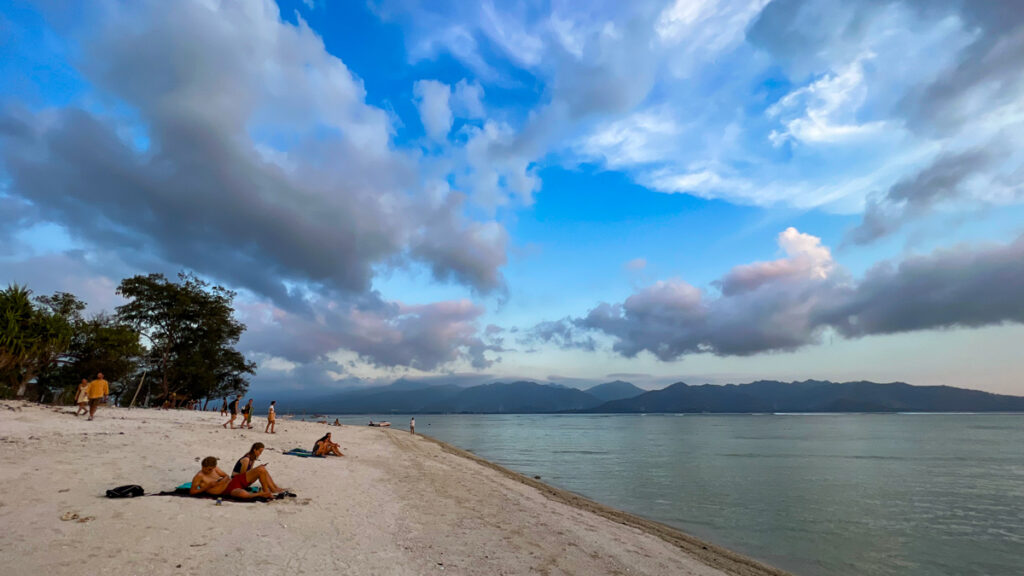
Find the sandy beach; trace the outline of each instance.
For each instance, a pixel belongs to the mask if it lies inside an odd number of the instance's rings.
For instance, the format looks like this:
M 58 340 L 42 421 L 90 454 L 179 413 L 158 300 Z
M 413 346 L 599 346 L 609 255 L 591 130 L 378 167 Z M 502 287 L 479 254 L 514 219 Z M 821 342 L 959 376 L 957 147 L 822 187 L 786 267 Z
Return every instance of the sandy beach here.
M 399 430 L 345 426 L 339 428 L 279 418 L 276 435 L 264 434 L 265 418 L 255 418 L 253 430 L 224 430 L 218 413 L 102 408 L 94 422 L 73 415 L 74 409 L 0 401 L 0 480 L 6 492 L 0 500 L 0 559 L 4 575 L 102 574 L 108 576 L 144 574 L 333 574 L 388 575 L 461 574 L 472 575 L 559 574 L 744 575 L 786 574 L 672 529 L 600 505 L 507 470 L 445 444 Z M 151 495 L 191 480 L 204 456 L 217 456 L 226 471 L 256 440 L 268 445 L 261 459 L 277 482 L 299 496 L 267 503 L 239 503 L 165 496 L 115 500 L 104 497 L 107 488 L 138 483 Z M 341 445 L 345 458 L 305 459 L 281 454 L 292 447 L 308 448 L 328 430 Z

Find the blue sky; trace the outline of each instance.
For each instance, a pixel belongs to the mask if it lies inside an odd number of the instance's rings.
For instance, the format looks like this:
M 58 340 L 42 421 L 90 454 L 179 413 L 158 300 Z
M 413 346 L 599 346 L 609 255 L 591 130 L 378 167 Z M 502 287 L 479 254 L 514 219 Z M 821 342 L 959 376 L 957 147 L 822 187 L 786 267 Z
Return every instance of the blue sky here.
M 487 381 L 520 377 L 580 386 L 623 377 L 647 388 L 682 380 L 695 383 L 808 378 L 896 380 L 1023 394 L 1022 362 L 1013 344 L 1024 335 L 1024 70 L 1024 9 L 996 1 L 693 0 L 616 2 L 209 1 L 170 4 L 159 2 L 6 3 L 0 10 L 0 280 L 27 284 L 38 293 L 71 290 L 98 312 L 117 306 L 116 284 L 133 273 L 192 271 L 238 290 L 238 314 L 249 327 L 240 347 L 260 365 L 254 388 L 328 389 L 411 377 Z

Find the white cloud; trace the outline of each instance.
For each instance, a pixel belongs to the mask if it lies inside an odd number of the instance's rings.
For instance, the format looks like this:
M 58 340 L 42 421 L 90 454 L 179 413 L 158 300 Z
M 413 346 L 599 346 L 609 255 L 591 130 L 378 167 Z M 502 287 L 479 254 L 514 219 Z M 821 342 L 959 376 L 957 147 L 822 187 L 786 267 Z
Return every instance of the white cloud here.
M 449 102 L 451 91 L 448 85 L 434 80 L 420 80 L 415 83 L 414 91 L 421 120 L 428 135 L 435 140 L 444 141 L 452 127 L 453 119 L 452 111 Z
M 482 118 L 486 115 L 483 102 L 484 92 L 483 88 L 478 82 L 469 82 L 464 79 L 459 81 L 456 85 L 451 98 L 451 105 L 454 113 L 463 118 Z
M 868 55 L 856 60 L 838 73 L 826 75 L 807 86 L 796 89 L 770 108 L 766 113 L 771 117 L 787 118 L 795 108 L 797 115 L 784 121 L 785 129 L 781 132 L 773 130 L 769 137 L 773 144 L 779 146 L 790 140 L 794 140 L 806 143 L 834 143 L 853 138 L 867 136 L 885 129 L 887 124 L 883 121 L 856 123 L 857 112 L 864 103 L 868 90 L 864 80 L 863 61 L 874 56 Z

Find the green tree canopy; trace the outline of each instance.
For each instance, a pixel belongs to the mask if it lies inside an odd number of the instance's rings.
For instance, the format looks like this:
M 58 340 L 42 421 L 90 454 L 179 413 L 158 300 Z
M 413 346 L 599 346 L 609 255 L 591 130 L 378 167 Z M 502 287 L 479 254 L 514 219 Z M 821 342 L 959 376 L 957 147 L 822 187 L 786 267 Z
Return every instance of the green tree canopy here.
M 159 384 L 159 398 L 170 398 L 174 395 L 192 398 L 216 397 L 232 393 L 243 393 L 248 387 L 247 375 L 255 373 L 255 364 L 247 361 L 234 347 L 246 327 L 233 317 L 232 303 L 235 293 L 221 286 L 213 286 L 192 274 L 181 273 L 178 283 L 170 282 L 161 274 L 140 275 L 124 279 L 116 292 L 130 301 L 117 309 L 117 319 L 143 334 L 150 342 L 147 357 L 151 377 Z
M 0 383 L 0 389 L 7 395 L 13 394 L 20 397 L 26 394 L 29 384 L 57 366 L 70 346 L 73 333 L 73 324 L 79 317 L 85 305 L 70 294 L 59 292 L 52 296 L 38 298 L 39 305 L 32 303 L 31 290 L 25 287 L 13 284 L 0 293 Z

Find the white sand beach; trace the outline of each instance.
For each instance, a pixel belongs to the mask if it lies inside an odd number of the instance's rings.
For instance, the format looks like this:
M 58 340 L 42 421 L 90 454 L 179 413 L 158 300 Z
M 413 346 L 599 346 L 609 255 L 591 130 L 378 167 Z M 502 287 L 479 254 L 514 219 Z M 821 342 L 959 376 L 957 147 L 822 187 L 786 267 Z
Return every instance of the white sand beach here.
M 83 574 L 110 576 L 153 574 L 235 574 L 470 575 L 563 574 L 738 575 L 785 574 L 656 523 L 615 511 L 508 471 L 440 443 L 404 431 L 364 427 L 331 427 L 279 418 L 276 435 L 264 434 L 265 418 L 254 418 L 254 430 L 224 430 L 218 413 L 101 408 L 94 422 L 73 415 L 74 409 L 0 401 L 0 478 L 4 491 L 0 501 L 0 570 L 5 576 Z M 114 500 L 104 497 L 106 489 L 125 484 L 141 484 L 148 494 L 170 489 L 192 478 L 204 456 L 214 455 L 226 471 L 257 440 L 268 446 L 261 458 L 277 483 L 299 496 L 267 503 L 240 503 L 166 496 Z M 328 430 L 347 457 L 326 459 L 298 458 L 281 454 L 292 447 L 308 448 Z

